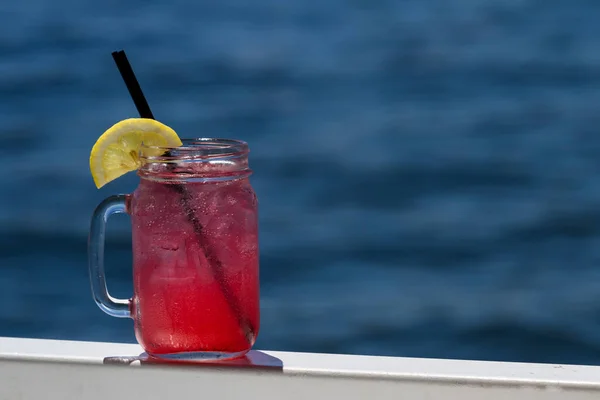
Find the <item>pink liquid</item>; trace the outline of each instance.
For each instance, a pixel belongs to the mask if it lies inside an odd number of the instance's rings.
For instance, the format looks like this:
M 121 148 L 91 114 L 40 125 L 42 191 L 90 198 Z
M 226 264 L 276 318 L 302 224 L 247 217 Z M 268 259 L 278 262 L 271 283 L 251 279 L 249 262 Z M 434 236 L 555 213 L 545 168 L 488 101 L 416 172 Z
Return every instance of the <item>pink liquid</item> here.
M 176 353 L 209 352 L 240 355 L 249 350 L 255 342 L 259 327 L 259 278 L 257 224 L 257 199 L 246 177 L 245 178 L 223 182 L 172 184 L 143 179 L 131 198 L 130 213 L 132 218 L 134 293 L 132 308 L 137 340 L 148 353 L 157 356 Z M 196 218 L 201 228 L 200 235 L 190 218 Z M 187 201 L 177 189 L 185 186 Z M 191 216 L 185 213 L 191 209 Z

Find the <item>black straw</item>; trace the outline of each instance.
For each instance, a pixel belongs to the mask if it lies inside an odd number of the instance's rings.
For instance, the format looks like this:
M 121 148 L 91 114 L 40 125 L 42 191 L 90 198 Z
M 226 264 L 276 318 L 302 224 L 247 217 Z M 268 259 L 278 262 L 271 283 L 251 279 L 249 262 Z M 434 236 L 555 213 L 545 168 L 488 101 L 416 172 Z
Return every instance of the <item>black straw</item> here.
M 235 315 L 246 338 L 248 343 L 252 344 L 255 334 L 254 329 L 249 320 L 245 317 L 237 298 L 234 296 L 226 282 L 223 265 L 215 253 L 210 246 L 206 245 L 208 239 L 204 233 L 204 230 L 191 205 L 191 195 L 184 185 L 180 184 L 176 184 L 171 187 L 181 195 L 181 202 L 188 220 L 192 226 L 210 267 L 215 280 L 219 285 L 226 300 Z M 155 119 L 124 51 L 120 50 L 112 53 L 113 58 L 118 68 L 141 118 Z
M 151 109 L 142 91 L 138 81 L 128 60 L 124 51 L 120 50 L 112 53 L 113 58 L 127 87 L 133 101 L 141 118 L 154 119 Z

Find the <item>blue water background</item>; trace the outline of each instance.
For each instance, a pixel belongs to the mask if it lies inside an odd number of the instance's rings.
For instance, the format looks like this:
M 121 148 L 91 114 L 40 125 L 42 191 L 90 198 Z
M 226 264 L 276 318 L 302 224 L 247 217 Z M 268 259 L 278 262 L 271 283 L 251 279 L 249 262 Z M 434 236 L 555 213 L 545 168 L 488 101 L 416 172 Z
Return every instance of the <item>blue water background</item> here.
M 138 177 L 131 175 L 96 191 L 88 170 L 89 150 L 100 133 L 116 121 L 137 115 L 110 56 L 110 51 L 125 48 L 156 116 L 185 136 L 233 137 L 250 142 L 253 183 L 260 200 L 262 329 L 257 345 L 261 349 L 567 363 L 600 364 L 600 1 L 458 0 L 187 1 L 183 0 L 127 1 L 26 0 L 1 2 L 0 15 L 0 335 L 48 338 L 134 342 L 131 321 L 106 317 L 92 301 L 87 276 L 86 241 L 90 215 L 97 203 L 109 194 L 133 191 Z M 109 225 L 107 270 L 110 290 L 123 298 L 131 293 L 130 227 L 126 216 L 119 216 Z

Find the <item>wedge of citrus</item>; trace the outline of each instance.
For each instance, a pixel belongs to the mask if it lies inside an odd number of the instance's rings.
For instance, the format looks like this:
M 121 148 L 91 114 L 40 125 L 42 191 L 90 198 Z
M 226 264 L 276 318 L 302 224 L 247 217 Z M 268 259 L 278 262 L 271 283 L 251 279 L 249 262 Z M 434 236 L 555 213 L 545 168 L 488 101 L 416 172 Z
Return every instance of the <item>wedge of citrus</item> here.
M 98 139 L 92 149 L 90 156 L 90 170 L 95 183 L 98 188 L 129 172 L 136 170 L 141 166 L 139 152 L 142 145 L 165 147 L 175 147 L 183 145 L 181 140 L 173 129 L 153 119 L 137 118 L 133 118 L 120 121 L 104 132 Z

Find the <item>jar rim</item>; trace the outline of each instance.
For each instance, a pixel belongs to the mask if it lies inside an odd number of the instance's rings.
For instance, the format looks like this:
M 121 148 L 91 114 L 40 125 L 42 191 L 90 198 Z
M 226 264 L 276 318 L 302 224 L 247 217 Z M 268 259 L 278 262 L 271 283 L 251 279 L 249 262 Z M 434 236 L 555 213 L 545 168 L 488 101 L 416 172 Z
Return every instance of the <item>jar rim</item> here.
M 183 146 L 153 146 L 142 143 L 139 154 L 142 161 L 149 162 L 164 162 L 175 161 L 185 159 L 192 159 L 196 160 L 201 159 L 227 158 L 243 156 L 249 152 L 248 144 L 244 141 L 235 139 L 217 138 L 186 138 L 181 140 Z

